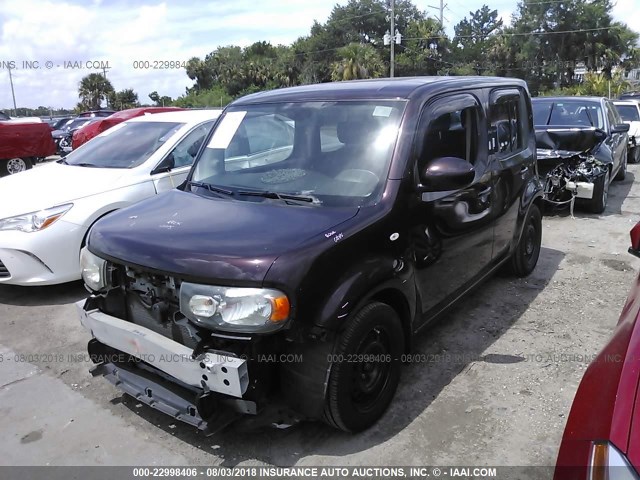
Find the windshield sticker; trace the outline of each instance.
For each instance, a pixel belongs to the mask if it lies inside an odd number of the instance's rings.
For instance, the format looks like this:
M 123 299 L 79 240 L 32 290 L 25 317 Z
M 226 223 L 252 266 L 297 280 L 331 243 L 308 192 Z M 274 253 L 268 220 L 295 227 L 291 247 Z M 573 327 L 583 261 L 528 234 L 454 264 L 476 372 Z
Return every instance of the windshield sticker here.
M 389 117 L 392 111 L 392 107 L 388 106 L 383 106 L 377 105 L 379 106 L 376 106 L 373 112 L 372 116 L 377 117 Z
M 207 148 L 222 149 L 226 149 L 229 145 L 239 126 L 246 115 L 247 111 L 241 111 L 239 112 L 231 112 L 227 113 L 221 122 L 217 127 L 207 147 Z
M 127 124 L 125 123 L 121 123 L 111 127 L 98 135 L 98 137 L 104 137 L 122 128 Z

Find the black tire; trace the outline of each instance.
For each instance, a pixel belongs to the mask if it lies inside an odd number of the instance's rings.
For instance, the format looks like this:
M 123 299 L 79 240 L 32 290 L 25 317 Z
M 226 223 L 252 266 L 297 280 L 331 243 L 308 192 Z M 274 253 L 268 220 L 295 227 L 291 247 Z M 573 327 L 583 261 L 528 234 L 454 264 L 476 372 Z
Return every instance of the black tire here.
M 634 164 L 638 162 L 640 155 L 640 144 L 639 146 L 635 146 L 630 149 L 629 148 L 627 159 L 628 157 L 628 163 Z
M 538 260 L 541 248 L 542 232 L 542 216 L 539 207 L 534 204 L 530 208 L 526 219 L 524 225 L 521 237 L 516 248 L 511 257 L 508 270 L 513 275 L 520 277 L 524 277 L 530 274 L 534 270 Z
M 0 160 L 0 177 L 14 174 L 31 169 L 33 165 L 30 158 L 13 158 L 11 159 Z
M 605 175 L 600 176 L 596 181 L 594 185 L 593 197 L 590 202 L 590 210 L 594 213 L 600 214 L 605 211 L 608 199 L 608 195 L 610 174 L 609 170 Z
M 614 180 L 619 181 L 625 180 L 627 169 L 628 155 L 626 151 L 625 152 L 623 156 L 622 163 L 615 177 L 614 176 Z
M 359 432 L 373 425 L 383 414 L 392 400 L 399 382 L 401 366 L 401 356 L 404 352 L 404 334 L 400 319 L 394 309 L 384 303 L 374 302 L 366 305 L 350 320 L 337 339 L 333 357 L 337 361 L 332 364 L 325 402 L 324 421 L 335 428 L 348 432 Z M 376 357 L 382 361 L 353 362 L 354 358 L 362 355 Z

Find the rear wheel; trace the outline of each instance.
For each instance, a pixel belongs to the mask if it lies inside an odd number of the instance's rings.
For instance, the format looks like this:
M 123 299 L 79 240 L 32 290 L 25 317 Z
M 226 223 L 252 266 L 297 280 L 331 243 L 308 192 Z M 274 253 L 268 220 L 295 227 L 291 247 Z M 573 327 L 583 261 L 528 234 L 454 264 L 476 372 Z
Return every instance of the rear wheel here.
M 634 164 L 638 162 L 640 155 L 640 145 L 630 148 L 628 154 L 628 163 L 632 163 Z
M 12 175 L 32 168 L 32 163 L 30 158 L 11 158 L 13 159 L 0 160 L 0 176 Z
M 404 350 L 404 334 L 400 320 L 396 312 L 388 305 L 378 302 L 373 302 L 362 308 L 349 322 L 337 340 L 332 367 L 327 388 L 324 417 L 325 422 L 334 427 L 347 432 L 356 432 L 364 430 L 376 422 L 382 415 L 390 403 L 399 383 L 401 363 L 400 358 Z
M 533 204 L 528 213 L 520 240 L 512 256 L 509 266 L 509 272 L 519 277 L 523 277 L 529 275 L 534 269 L 537 263 L 540 253 L 542 234 L 542 218 L 540 210 L 537 205 Z
M 594 186 L 593 196 L 590 203 L 590 210 L 594 213 L 603 213 L 606 207 L 608 199 L 608 195 L 610 175 L 610 173 L 608 170 L 605 175 L 602 175 L 595 181 Z

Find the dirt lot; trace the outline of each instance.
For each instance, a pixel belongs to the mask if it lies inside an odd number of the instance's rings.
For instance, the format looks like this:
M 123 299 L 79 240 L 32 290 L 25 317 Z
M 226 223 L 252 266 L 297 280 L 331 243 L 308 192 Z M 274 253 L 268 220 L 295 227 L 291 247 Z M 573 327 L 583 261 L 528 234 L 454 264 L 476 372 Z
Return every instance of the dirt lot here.
M 44 288 L 0 287 L 0 415 L 3 425 L 0 440 L 0 464 L 98 464 L 227 465 L 266 464 L 283 465 L 552 465 L 575 390 L 590 359 L 604 345 L 614 327 L 640 261 L 627 253 L 629 228 L 640 218 L 640 186 L 634 183 L 634 174 L 640 175 L 640 166 L 632 165 L 626 180 L 612 185 L 607 211 L 600 217 L 577 211 L 575 220 L 565 214 L 544 217 L 543 250 L 536 271 L 527 279 L 494 278 L 440 323 L 423 334 L 417 343 L 417 353 L 427 354 L 430 362 L 405 365 L 401 385 L 391 407 L 377 426 L 357 436 L 341 434 L 321 424 L 301 424 L 287 430 L 265 429 L 250 431 L 234 428 L 209 438 L 123 396 L 102 378 L 91 378 L 88 363 L 81 360 L 89 337 L 80 326 L 72 303 L 86 296 L 80 283 Z

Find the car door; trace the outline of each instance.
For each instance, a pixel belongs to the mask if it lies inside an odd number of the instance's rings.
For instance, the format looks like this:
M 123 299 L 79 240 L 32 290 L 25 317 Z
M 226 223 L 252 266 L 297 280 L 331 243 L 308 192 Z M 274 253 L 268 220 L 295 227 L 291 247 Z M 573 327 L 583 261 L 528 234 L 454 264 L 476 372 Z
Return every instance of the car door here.
M 154 185 L 157 193 L 173 189 L 182 183 L 186 178 L 201 145 L 212 126 L 214 122 L 213 120 L 200 124 L 184 136 L 158 164 L 151 173 Z
M 411 212 L 411 241 L 415 256 L 416 280 L 424 321 L 429 319 L 452 301 L 489 266 L 492 256 L 493 230 L 491 210 L 492 199 L 491 170 L 487 151 L 487 120 L 480 102 L 473 94 L 461 93 L 441 97 L 426 106 L 421 115 L 416 140 L 416 172 L 423 171 L 439 157 L 457 157 L 468 161 L 476 171 L 471 185 L 451 191 L 427 191 L 419 185 L 422 201 Z
M 493 258 L 502 257 L 513 242 L 519 214 L 519 200 L 522 196 L 522 190 L 531 176 L 535 174 L 534 153 L 529 145 L 530 108 L 523 91 L 515 88 L 493 90 L 489 92 L 489 127 L 490 160 L 493 177 L 493 213 L 495 217 Z
M 619 116 L 611 102 L 607 100 L 604 103 L 605 111 L 605 115 L 608 123 L 607 130 L 608 135 L 607 142 L 608 143 L 613 155 L 613 174 L 618 171 L 618 170 L 622 164 L 625 153 L 625 149 L 627 138 L 625 133 L 616 133 L 611 131 L 613 127 L 621 122 L 618 117 Z M 613 179 L 613 175 L 612 175 L 611 179 Z

